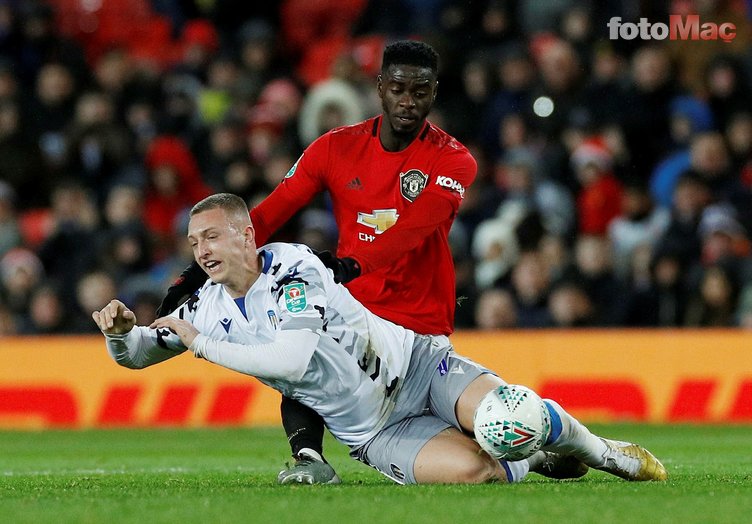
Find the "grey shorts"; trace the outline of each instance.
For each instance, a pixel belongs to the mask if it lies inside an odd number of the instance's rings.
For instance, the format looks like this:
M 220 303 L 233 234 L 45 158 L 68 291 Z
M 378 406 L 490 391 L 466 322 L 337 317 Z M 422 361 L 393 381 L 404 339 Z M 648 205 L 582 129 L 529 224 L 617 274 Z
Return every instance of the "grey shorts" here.
M 456 402 L 470 383 L 483 374 L 492 372 L 476 363 L 455 353 L 446 337 L 422 337 L 416 337 L 410 366 L 394 412 L 383 429 L 374 437 L 363 445 L 350 451 L 351 456 L 376 469 L 399 484 L 415 484 L 414 465 L 417 455 L 426 443 L 443 430 L 452 427 L 460 428 L 455 411 Z

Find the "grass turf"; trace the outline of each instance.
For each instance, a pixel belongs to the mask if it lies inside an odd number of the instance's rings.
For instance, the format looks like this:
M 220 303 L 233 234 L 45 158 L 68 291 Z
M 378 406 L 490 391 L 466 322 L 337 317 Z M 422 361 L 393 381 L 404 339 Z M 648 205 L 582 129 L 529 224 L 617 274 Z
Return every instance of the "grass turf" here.
M 138 523 L 229 522 L 415 523 L 524 521 L 529 522 L 588 522 L 713 523 L 749 521 L 752 510 L 752 426 L 680 426 L 594 425 L 590 428 L 603 436 L 640 442 L 653 451 L 666 465 L 671 477 L 666 483 L 629 483 L 594 470 L 577 482 L 555 482 L 533 474 L 520 484 L 471 486 L 396 486 L 383 476 L 347 457 L 347 449 L 328 438 L 326 444 L 327 456 L 345 482 L 338 486 L 276 486 L 275 477 L 288 453 L 282 429 L 49 431 L 45 432 L 0 432 L 0 522 L 16 523 L 65 522 L 85 523 L 126 522 Z

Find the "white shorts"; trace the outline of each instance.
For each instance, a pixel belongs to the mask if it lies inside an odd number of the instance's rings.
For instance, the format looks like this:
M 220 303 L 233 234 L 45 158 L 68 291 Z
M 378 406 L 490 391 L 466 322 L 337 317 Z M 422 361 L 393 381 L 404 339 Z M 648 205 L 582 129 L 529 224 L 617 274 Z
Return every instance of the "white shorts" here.
M 460 428 L 455 411 L 457 401 L 468 385 L 481 375 L 492 372 L 476 363 L 455 353 L 446 337 L 422 337 L 416 337 L 410 366 L 397 402 L 397 407 L 384 428 L 374 437 L 360 447 L 351 450 L 351 456 L 376 469 L 396 482 L 402 484 L 415 484 L 414 465 L 416 457 L 425 444 L 440 432 L 450 427 Z

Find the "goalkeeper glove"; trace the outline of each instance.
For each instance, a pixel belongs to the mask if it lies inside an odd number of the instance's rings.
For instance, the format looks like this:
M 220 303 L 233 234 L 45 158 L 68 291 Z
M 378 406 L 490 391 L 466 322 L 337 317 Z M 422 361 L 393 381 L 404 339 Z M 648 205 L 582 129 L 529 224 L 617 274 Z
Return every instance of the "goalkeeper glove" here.
M 195 260 L 191 265 L 188 266 L 168 289 L 167 293 L 156 311 L 157 317 L 165 316 L 171 313 L 202 286 L 208 277 Z
M 315 252 L 319 259 L 323 262 L 325 266 L 333 271 L 335 282 L 345 284 L 361 275 L 361 268 L 359 263 L 354 259 L 349 257 L 339 258 L 335 257 L 331 252 L 327 251 Z

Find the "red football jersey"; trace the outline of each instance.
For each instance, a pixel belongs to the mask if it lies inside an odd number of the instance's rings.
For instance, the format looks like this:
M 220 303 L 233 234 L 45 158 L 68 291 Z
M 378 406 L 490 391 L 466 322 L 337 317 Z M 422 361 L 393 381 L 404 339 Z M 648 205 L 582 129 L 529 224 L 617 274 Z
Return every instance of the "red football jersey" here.
M 323 135 L 308 147 L 273 193 L 251 212 L 259 246 L 319 191 L 329 190 L 339 231 L 337 257 L 353 257 L 361 264 L 362 276 L 346 284 L 351 293 L 375 314 L 422 334 L 451 334 L 454 327 L 455 291 L 455 273 L 447 236 L 465 191 L 475 178 L 477 164 L 467 149 L 455 139 L 427 121 L 415 140 L 402 152 L 385 151 L 379 139 L 381 116 L 354 125 L 335 129 Z

